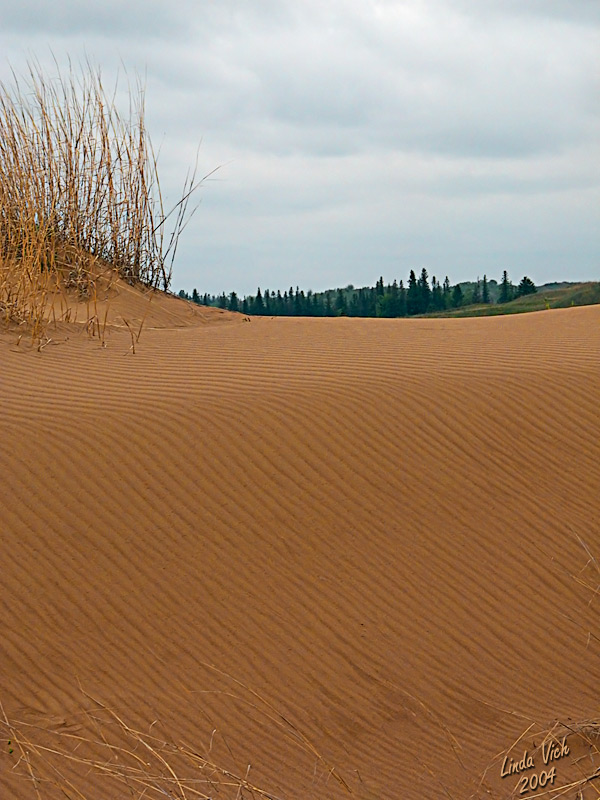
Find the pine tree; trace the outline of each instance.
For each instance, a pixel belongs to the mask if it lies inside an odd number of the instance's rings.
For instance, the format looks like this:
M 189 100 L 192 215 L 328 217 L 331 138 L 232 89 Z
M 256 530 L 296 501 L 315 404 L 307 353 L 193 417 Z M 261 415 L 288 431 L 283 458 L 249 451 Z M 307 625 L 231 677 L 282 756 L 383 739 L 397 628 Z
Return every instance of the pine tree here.
M 322 316 L 322 311 L 321 305 L 319 302 L 319 298 L 315 292 L 312 299 L 312 314 L 315 316 Z
M 513 288 L 508 276 L 507 270 L 504 270 L 502 280 L 500 286 L 500 293 L 498 303 L 505 303 L 510 302 L 513 298 Z
M 338 288 L 336 293 L 335 310 L 338 315 L 347 315 L 347 306 L 345 294 L 343 289 Z
M 521 281 L 517 289 L 516 294 L 517 296 L 521 296 L 536 293 L 537 289 L 535 285 L 532 280 L 528 276 L 524 276 Z
M 305 290 L 300 290 L 299 303 L 300 315 L 305 316 L 306 314 L 306 297 L 304 291 Z
M 463 293 L 460 284 L 457 283 L 454 287 L 452 293 L 452 298 L 451 303 L 453 308 L 459 308 L 463 303 Z
M 446 276 L 443 285 L 443 292 L 442 290 L 444 308 L 448 308 L 451 304 L 451 295 L 450 284 L 448 276 Z
M 402 280 L 400 280 L 399 286 L 398 309 L 398 317 L 405 317 L 407 314 L 407 293 Z
M 200 304 L 200 297 L 198 292 L 196 288 L 194 288 L 192 294 L 192 301 L 196 304 Z
M 228 306 L 230 310 L 235 312 L 239 311 L 239 303 L 237 295 L 233 290 L 230 294 Z
M 490 302 L 489 291 L 487 277 L 484 273 L 483 279 L 482 290 L 482 295 L 481 299 L 482 303 L 487 304 Z
M 264 314 L 264 304 L 260 288 L 260 286 L 257 291 L 257 294 L 254 300 L 253 307 L 253 313 L 259 315 Z
M 479 304 L 481 301 L 480 278 L 478 277 L 472 293 L 471 302 L 473 304 Z
M 431 298 L 431 292 L 428 281 L 428 275 L 427 270 L 423 268 L 418 282 L 419 294 L 419 313 L 426 313 L 429 307 Z
M 360 288 L 358 294 L 358 315 L 362 317 L 368 317 L 368 291 L 364 288 Z
M 410 316 L 419 313 L 420 302 L 419 304 L 420 296 L 419 288 L 414 270 L 411 269 L 409 277 L 407 296 L 407 314 Z
M 398 283 L 396 279 L 394 279 L 389 292 L 391 298 L 390 303 L 390 316 L 395 318 L 399 316 L 399 290 Z
M 368 291 L 368 305 L 367 312 L 366 316 L 371 317 L 375 317 L 377 312 L 377 293 L 376 288 L 369 288 Z
M 440 283 L 436 279 L 433 275 L 432 281 L 431 304 L 432 308 L 436 311 L 444 310 L 444 299 Z

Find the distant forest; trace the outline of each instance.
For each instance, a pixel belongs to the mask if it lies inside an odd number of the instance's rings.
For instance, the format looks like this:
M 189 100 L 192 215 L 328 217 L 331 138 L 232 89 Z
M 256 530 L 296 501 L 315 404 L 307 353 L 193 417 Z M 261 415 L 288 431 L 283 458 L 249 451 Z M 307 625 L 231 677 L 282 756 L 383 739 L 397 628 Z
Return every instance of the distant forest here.
M 518 286 L 514 287 L 505 270 L 500 283 L 487 279 L 486 275 L 474 282 L 450 284 L 448 277 L 441 283 L 433 276 L 430 283 L 427 271 L 424 267 L 418 278 L 412 269 L 406 287 L 402 280 L 385 285 L 381 277 L 374 286 L 357 289 L 352 285 L 322 292 L 305 291 L 291 287 L 283 292 L 258 289 L 256 294 L 241 298 L 234 292 L 216 296 L 207 294 L 201 295 L 195 288 L 191 295 L 181 289 L 178 296 L 201 305 L 212 306 L 249 315 L 298 316 L 407 317 L 459 308 L 463 306 L 509 302 L 518 297 L 537 292 L 536 286 L 527 276 L 523 277 Z

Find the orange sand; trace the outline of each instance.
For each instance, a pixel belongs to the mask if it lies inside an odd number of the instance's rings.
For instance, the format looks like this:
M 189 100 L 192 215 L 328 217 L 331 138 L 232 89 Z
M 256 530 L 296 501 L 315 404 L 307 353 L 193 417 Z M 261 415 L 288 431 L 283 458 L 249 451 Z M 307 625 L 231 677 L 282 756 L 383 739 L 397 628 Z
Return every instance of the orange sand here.
M 589 559 L 577 537 L 600 557 L 600 306 L 507 317 L 437 320 L 244 318 L 155 295 L 134 354 L 123 317 L 140 326 L 146 302 L 122 287 L 110 310 L 105 348 L 77 323 L 49 327 L 47 344 L 38 352 L 11 332 L 0 335 L 0 536 L 1 548 L 0 699 L 8 718 L 28 724 L 31 739 L 45 730 L 89 735 L 90 694 L 132 726 L 196 748 L 278 798 L 305 800 L 336 798 L 424 800 L 489 796 L 478 783 L 484 768 L 533 722 L 543 728 L 557 719 L 589 719 L 599 712 L 600 631 L 597 603 L 575 579 Z M 3 740 L 0 744 L 0 798 L 35 798 L 34 785 Z M 104 800 L 138 795 L 80 770 L 88 798 Z M 50 782 L 39 787 L 41 798 L 65 797 Z

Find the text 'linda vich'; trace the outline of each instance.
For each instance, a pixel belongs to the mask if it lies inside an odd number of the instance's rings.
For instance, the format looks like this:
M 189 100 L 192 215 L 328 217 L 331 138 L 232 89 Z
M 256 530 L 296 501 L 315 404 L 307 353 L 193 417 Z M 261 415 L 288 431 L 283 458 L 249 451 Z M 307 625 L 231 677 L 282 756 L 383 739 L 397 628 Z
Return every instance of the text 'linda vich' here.
M 502 778 L 528 770 L 535 768 L 533 757 L 525 751 L 522 759 L 518 761 L 510 760 L 506 755 L 502 764 L 501 773 Z M 563 757 L 569 755 L 570 750 L 566 742 L 566 735 L 560 744 L 553 742 L 549 742 L 541 746 L 543 762 L 546 765 Z

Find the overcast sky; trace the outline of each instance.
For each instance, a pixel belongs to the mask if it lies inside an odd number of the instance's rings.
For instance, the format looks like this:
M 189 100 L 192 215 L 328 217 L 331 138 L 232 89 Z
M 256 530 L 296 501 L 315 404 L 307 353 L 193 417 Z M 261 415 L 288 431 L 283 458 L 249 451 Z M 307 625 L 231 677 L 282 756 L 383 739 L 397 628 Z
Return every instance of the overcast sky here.
M 526 273 L 536 282 L 600 279 L 600 0 L 197 0 L 104 0 L 100 3 L 77 0 L 0 0 L 0 80 L 11 84 L 10 65 L 21 74 L 28 58 L 36 58 L 52 72 L 50 49 L 61 64 L 87 56 L 109 78 L 120 71 L 145 76 L 147 119 L 154 145 L 160 148 L 161 183 L 174 203 L 199 143 L 201 173 L 223 166 L 200 190 L 201 204 L 181 240 L 172 288 L 214 293 L 295 287 L 320 289 L 404 278 L 412 267 L 455 282 L 483 276 L 499 279 L 505 267 L 515 282 Z

